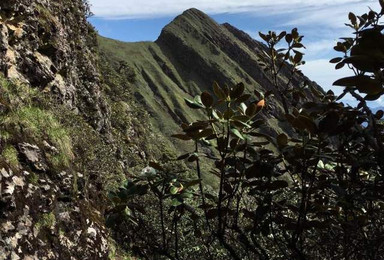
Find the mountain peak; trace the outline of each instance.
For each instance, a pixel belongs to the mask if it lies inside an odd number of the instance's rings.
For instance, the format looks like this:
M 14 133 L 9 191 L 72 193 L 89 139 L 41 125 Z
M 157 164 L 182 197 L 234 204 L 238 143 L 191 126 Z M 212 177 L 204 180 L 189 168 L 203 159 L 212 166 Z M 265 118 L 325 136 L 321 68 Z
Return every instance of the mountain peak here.
M 200 21 L 200 22 L 205 20 L 206 21 L 213 22 L 213 19 L 205 13 L 202 11 L 196 8 L 191 8 L 184 11 L 184 12 L 175 19 L 176 20 L 181 17 L 186 17 L 196 22 Z
M 195 15 L 205 15 L 206 17 L 206 14 L 200 10 L 196 8 L 191 8 L 186 10 L 185 10 L 182 15 L 186 15 L 190 14 Z
M 182 38 L 188 37 L 187 35 L 193 34 L 196 38 L 196 35 L 201 34 L 221 34 L 221 26 L 209 16 L 203 12 L 195 8 L 190 8 L 177 17 L 164 28 L 163 27 L 162 33 L 159 38 L 160 39 L 166 34 L 172 34 Z M 181 37 L 182 34 L 185 37 Z

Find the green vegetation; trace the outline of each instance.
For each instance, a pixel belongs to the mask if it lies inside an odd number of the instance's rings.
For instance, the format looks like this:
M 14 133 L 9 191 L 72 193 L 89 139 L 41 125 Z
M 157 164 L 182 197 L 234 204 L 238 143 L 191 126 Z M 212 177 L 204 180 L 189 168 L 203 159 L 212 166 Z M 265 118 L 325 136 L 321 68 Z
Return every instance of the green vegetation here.
M 56 218 L 53 212 L 48 212 L 50 213 L 44 213 L 38 216 L 38 218 L 36 224 L 34 225 L 34 229 L 38 232 L 40 237 L 44 239 L 46 242 L 51 241 L 52 237 L 51 230 L 55 227 L 56 223 Z
M 266 57 L 262 51 L 266 48 L 261 44 L 250 46 L 243 42 L 240 36 L 223 25 L 219 25 L 210 18 L 203 14 L 202 19 L 197 20 L 193 10 L 186 12 L 177 18 L 165 28 L 156 42 L 147 42 L 127 43 L 99 37 L 101 64 L 108 63 L 110 68 L 101 67 L 105 80 L 114 84 L 106 84 L 105 89 L 112 102 L 117 102 L 118 97 L 123 97 L 125 103 L 130 104 L 131 110 L 139 110 L 136 114 L 141 118 L 145 113 L 146 123 L 150 130 L 147 134 L 142 136 L 148 137 L 148 146 L 143 150 L 150 154 L 155 154 L 154 158 L 160 158 L 159 151 L 163 150 L 174 151 L 178 154 L 186 153 L 195 147 L 193 145 L 169 137 L 178 131 L 180 124 L 184 122 L 194 122 L 204 115 L 200 110 L 191 111 L 184 101 L 185 96 L 191 98 L 201 92 L 206 91 L 215 79 L 226 85 L 230 86 L 243 80 L 246 91 L 252 93 L 254 89 L 261 91 L 274 90 L 268 75 L 259 65 L 261 57 Z M 263 133 L 267 133 L 274 136 L 281 132 L 287 132 L 286 125 L 271 118 L 276 117 L 282 106 L 282 102 L 271 100 L 270 108 L 263 113 L 263 117 L 272 119 L 266 122 L 262 129 Z M 206 158 L 201 158 L 204 182 L 213 187 L 217 186 L 217 178 L 207 173 L 210 169 L 210 161 Z M 112 110 L 112 118 L 121 127 L 126 119 L 118 109 L 122 105 L 110 103 Z M 286 82 L 291 76 L 291 72 L 284 68 L 278 78 L 279 89 L 282 82 Z M 220 44 L 215 45 L 206 35 L 211 35 L 215 39 L 226 39 Z M 119 71 L 122 63 L 129 71 Z M 156 146 L 157 139 L 162 139 L 162 146 Z M 129 74 L 133 70 L 135 76 L 132 80 Z M 126 101 L 132 99 L 136 101 Z
M 140 260 L 137 258 L 135 258 L 126 253 L 118 247 L 114 241 L 110 241 L 109 244 L 109 259 L 112 260 Z
M 62 170 L 69 170 L 80 169 L 86 177 L 97 175 L 100 182 L 105 183 L 105 189 L 111 189 L 119 183 L 122 178 L 122 173 L 121 166 L 102 136 L 93 129 L 85 120 L 82 116 L 76 115 L 68 108 L 63 105 L 58 104 L 48 96 L 43 95 L 37 90 L 26 85 L 17 83 L 7 80 L 0 74 L 0 99 L 2 108 L 0 114 L 1 123 L 0 124 L 1 139 L 5 145 L 1 153 L 3 160 L 12 167 L 19 165 L 17 148 L 20 143 L 29 143 L 37 146 L 42 152 L 42 156 L 52 171 L 57 173 Z M 31 172 L 32 176 L 29 181 L 36 184 L 39 177 L 35 173 Z M 86 192 L 82 184 L 81 192 Z M 74 187 L 77 187 L 77 180 L 75 180 Z M 109 170 L 114 168 L 114 172 Z M 83 134 L 87 131 L 87 135 Z
M 3 156 L 5 160 L 9 165 L 11 168 L 16 169 L 20 166 L 18 158 L 18 153 L 16 149 L 12 146 L 8 145 L 9 146 L 6 146 L 1 155 Z
M 71 140 L 66 129 L 60 124 L 52 113 L 35 107 L 23 107 L 7 115 L 3 120 L 4 125 L 7 127 L 13 128 L 13 131 L 17 131 L 16 128 L 20 129 L 20 135 L 24 134 L 33 139 L 34 140 L 46 140 L 59 150 L 58 154 L 52 155 L 51 161 L 54 167 L 68 167 L 73 157 Z
M 103 47 L 100 52 L 101 63 L 100 63 L 104 81 L 104 90 L 111 113 L 111 120 L 112 132 L 116 142 L 120 144 L 121 157 L 130 159 L 129 167 L 135 170 L 139 170 L 144 167 L 150 159 L 177 158 L 173 142 L 167 139 L 163 133 L 154 124 L 155 120 L 151 119 L 153 114 L 147 112 L 145 103 L 141 100 L 136 100 L 136 95 L 137 91 L 136 87 L 138 79 L 137 72 L 131 65 L 125 62 L 126 56 L 121 57 L 116 55 L 111 52 L 116 46 L 112 45 L 105 49 Z M 164 118 L 164 124 L 171 122 L 164 112 L 158 106 L 158 110 Z M 121 47 L 117 49 L 121 52 Z M 110 41 L 114 44 L 116 42 Z M 125 45 L 125 43 L 120 44 Z
M 21 139 L 25 142 L 38 143 L 42 148 L 44 140 L 58 150 L 54 153 L 47 153 L 48 162 L 55 168 L 61 168 L 68 167 L 73 158 L 72 145 L 71 139 L 66 128 L 59 122 L 53 113 L 37 106 L 37 104 L 43 104 L 46 101 L 38 100 L 37 96 L 37 91 L 29 87 L 22 84 L 15 84 L 7 80 L 0 76 L 0 85 L 1 83 L 0 96 L 4 109 L 0 115 L 1 121 L 1 129 L 2 133 L 11 133 L 13 134 L 2 135 L 3 140 L 11 144 L 17 144 Z
M 160 49 L 153 43 L 135 43 L 129 44 L 103 38 L 99 38 L 101 49 L 110 63 L 118 71 L 121 62 L 114 64 L 113 60 L 118 61 L 135 61 L 137 65 L 128 63 L 127 66 L 136 71 L 135 81 L 129 84 L 131 99 L 134 95 L 141 107 L 150 114 L 149 120 L 155 131 L 162 135 L 165 133 L 169 135 L 177 128 L 180 122 L 174 121 L 176 116 L 174 111 L 184 111 L 186 108 L 183 99 L 185 92 L 179 89 L 167 76 L 164 75 L 160 67 L 159 69 L 156 61 L 148 50 L 150 49 L 165 58 Z M 128 88 L 127 84 L 124 83 L 110 89 L 116 91 L 120 88 Z M 168 143 L 168 146 L 173 146 L 173 143 Z M 171 86 L 175 91 L 170 90 Z M 124 77 L 129 79 L 129 75 Z M 162 85 L 159 88 L 157 84 Z M 120 93 L 124 93 L 121 89 Z
M 32 99 L 37 97 L 38 93 L 36 90 L 24 84 L 16 84 L 4 78 L 4 76 L 0 74 L 1 98 L 1 104 L 11 109 L 11 108 L 16 110 L 18 108 L 25 105 L 31 105 Z
M 38 229 L 41 228 L 50 228 L 54 226 L 56 221 L 55 214 L 54 216 L 53 212 L 49 212 L 51 213 L 46 213 L 41 215 L 39 220 L 36 225 Z
M 259 34 L 266 43 L 266 59 L 259 59 L 273 80 L 275 91 L 283 101 L 284 112 L 277 118 L 279 123 L 289 125 L 290 136 L 283 132 L 273 136 L 262 131 L 263 124 L 268 124 L 260 112 L 272 102 L 271 92 L 263 93 L 255 89 L 251 95 L 243 83 L 224 86 L 214 83 L 212 91 L 205 91 L 191 99 L 185 99 L 186 105 L 192 109 L 201 111 L 199 119 L 181 125 L 183 132 L 172 137 L 190 143 L 193 148 L 178 158 L 193 163 L 196 171 L 194 176 L 165 165 L 153 162 L 138 175 L 129 179 L 115 192 L 110 192 L 110 198 L 115 206 L 108 214 L 108 223 L 123 240 L 124 246 L 137 255 L 152 259 L 310 259 L 379 259 L 383 255 L 382 236 L 384 229 L 383 216 L 384 164 L 384 129 L 381 123 L 384 111 L 372 112 L 367 104 L 367 100 L 377 100 L 384 94 L 383 29 L 380 20 L 384 14 L 384 1 L 379 1 L 382 7 L 381 13 L 371 11 L 360 16 L 350 13 L 348 26 L 354 29 L 354 38 L 343 38 L 335 47 L 343 56 L 331 60 L 338 69 L 347 65 L 355 75 L 335 81 L 334 85 L 344 87 L 343 95 L 337 96 L 331 91 L 324 93 L 312 87 L 291 86 L 291 78 L 286 78 L 282 89 L 280 74 L 284 66 L 294 75 L 300 72 L 298 67 L 303 64 L 302 39 L 296 28 L 290 32 Z M 204 170 L 201 166 L 202 157 L 211 161 L 210 172 L 220 184 L 215 188 L 203 185 L 202 178 Z M 338 100 L 350 93 L 360 104 L 356 107 L 346 106 Z M 310 103 L 302 98 L 309 93 L 315 97 Z M 287 42 L 287 48 L 275 50 L 283 41 Z
M 27 179 L 28 179 L 28 182 L 34 185 L 37 185 L 39 180 L 39 175 L 33 172 L 31 173 L 30 174 Z

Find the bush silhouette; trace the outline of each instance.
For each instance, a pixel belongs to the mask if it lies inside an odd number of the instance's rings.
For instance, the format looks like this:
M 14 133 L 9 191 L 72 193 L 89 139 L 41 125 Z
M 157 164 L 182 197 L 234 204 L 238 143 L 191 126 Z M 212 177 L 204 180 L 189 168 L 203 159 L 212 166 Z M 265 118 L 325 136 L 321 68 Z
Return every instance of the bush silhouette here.
M 338 97 L 331 91 L 325 93 L 313 88 L 293 86 L 290 79 L 283 88 L 277 84 L 278 77 L 283 67 L 287 67 L 293 74 L 300 73 L 299 66 L 304 64 L 302 37 L 295 28 L 289 33 L 269 32 L 260 36 L 266 43 L 269 60 L 259 60 L 270 73 L 276 88 L 272 93 L 246 93 L 242 82 L 232 87 L 213 84 L 212 93 L 205 92 L 186 102 L 190 108 L 204 110 L 205 117 L 198 121 L 182 125 L 182 133 L 173 135 L 176 138 L 195 143 L 195 150 L 177 158 L 195 164 L 196 176 L 189 176 L 155 163 L 110 195 L 116 206 L 109 214 L 109 222 L 113 226 L 125 223 L 126 230 L 121 230 L 128 242 L 136 244 L 130 248 L 141 256 L 174 259 L 379 259 L 384 255 L 383 243 L 384 225 L 384 184 L 383 171 L 384 163 L 382 111 L 373 113 L 367 104 L 367 100 L 376 100 L 383 95 L 384 41 L 380 20 L 384 13 L 384 9 L 379 13 L 372 10 L 360 16 L 350 13 L 348 26 L 354 29 L 354 37 L 344 38 L 334 48 L 343 55 L 331 60 L 339 68 L 347 65 L 354 75 L 335 81 L 334 85 L 344 87 L 343 93 Z M 282 102 L 284 110 L 280 119 L 281 123 L 291 126 L 292 134 L 282 133 L 271 137 L 261 130 L 264 120 L 261 116 L 263 110 L 268 108 L 269 100 L 273 94 Z M 216 175 L 219 183 L 217 189 L 203 185 L 200 161 L 203 156 L 213 161 L 210 174 Z M 338 100 L 350 93 L 359 103 L 356 107 L 346 106 Z M 316 97 L 311 103 L 302 98 L 309 92 Z M 147 202 L 147 208 L 134 202 L 137 197 Z M 280 41 L 286 41 L 287 48 L 275 50 Z

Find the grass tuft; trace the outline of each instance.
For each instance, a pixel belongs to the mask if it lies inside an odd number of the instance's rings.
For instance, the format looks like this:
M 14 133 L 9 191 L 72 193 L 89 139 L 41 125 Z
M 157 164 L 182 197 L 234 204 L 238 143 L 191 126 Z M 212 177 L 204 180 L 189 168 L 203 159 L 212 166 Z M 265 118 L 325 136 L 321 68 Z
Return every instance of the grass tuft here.
M 19 168 L 20 164 L 18 158 L 18 153 L 14 146 L 10 145 L 7 145 L 3 151 L 1 155 L 3 156 L 4 160 L 8 163 L 11 168 L 15 169 Z

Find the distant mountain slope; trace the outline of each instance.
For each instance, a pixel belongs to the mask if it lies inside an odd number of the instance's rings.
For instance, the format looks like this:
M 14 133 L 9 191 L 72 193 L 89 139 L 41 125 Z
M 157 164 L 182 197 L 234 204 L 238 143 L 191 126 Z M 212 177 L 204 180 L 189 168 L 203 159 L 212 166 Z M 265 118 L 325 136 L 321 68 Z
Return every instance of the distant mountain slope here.
M 259 57 L 265 54 L 261 51 L 267 47 L 229 24 L 219 25 L 207 15 L 196 9 L 189 9 L 175 19 L 163 29 L 159 38 L 154 42 L 125 43 L 110 39 L 99 37 L 100 49 L 113 65 L 123 61 L 136 71 L 136 80 L 132 86 L 135 97 L 151 115 L 153 127 L 167 137 L 178 131 L 180 123 L 197 119 L 200 115 L 186 106 L 183 98 L 194 96 L 206 90 L 210 91 L 213 81 L 223 84 L 232 85 L 242 81 L 246 86 L 247 91 L 251 92 L 255 89 L 264 92 L 274 89 L 270 79 L 258 62 Z M 273 135 L 283 130 L 275 118 L 282 110 L 281 102 L 277 99 L 269 102 L 269 110 L 263 115 L 270 119 L 265 130 Z M 308 79 L 295 77 L 292 82 L 296 84 Z M 283 70 L 283 75 L 279 80 L 286 83 L 287 77 Z M 179 150 L 184 150 L 184 144 L 175 143 Z

